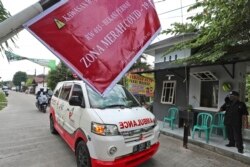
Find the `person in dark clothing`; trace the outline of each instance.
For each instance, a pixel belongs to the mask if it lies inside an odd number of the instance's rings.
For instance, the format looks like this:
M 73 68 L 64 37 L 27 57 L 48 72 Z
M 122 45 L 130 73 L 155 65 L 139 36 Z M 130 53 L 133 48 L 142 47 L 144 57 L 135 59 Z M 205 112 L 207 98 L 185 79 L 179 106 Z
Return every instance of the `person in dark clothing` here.
M 229 124 L 229 112 L 228 110 L 230 106 L 231 102 L 230 97 L 229 99 L 229 95 L 227 95 L 224 100 L 226 102 L 221 106 L 219 111 L 225 111 L 224 124 L 226 128 L 227 134 L 230 134 L 228 135 L 227 135 L 229 142 L 229 144 L 225 145 L 229 147 L 234 145 L 236 144 L 232 144 L 230 143 L 235 143 L 233 138 L 233 141 L 232 138 L 228 137 L 233 135 L 233 132 L 228 132 L 229 128 L 227 127 Z
M 227 111 L 228 107 L 229 108 L 231 101 L 229 97 L 229 95 L 227 95 L 224 100 L 226 102 L 220 107 L 220 111 Z
M 224 122 L 226 126 L 228 138 L 229 140 L 229 144 L 225 145 L 228 147 L 237 147 L 239 153 L 243 153 L 243 149 L 242 130 L 242 119 L 248 115 L 247 107 L 246 107 L 245 103 L 239 101 L 239 93 L 235 91 L 231 91 L 229 96 L 230 100 L 231 101 L 229 106 L 226 109 L 226 113 Z
M 37 100 L 38 98 L 40 95 L 40 94 L 45 93 L 44 90 L 44 88 L 39 88 L 41 89 L 37 92 L 36 97 Z

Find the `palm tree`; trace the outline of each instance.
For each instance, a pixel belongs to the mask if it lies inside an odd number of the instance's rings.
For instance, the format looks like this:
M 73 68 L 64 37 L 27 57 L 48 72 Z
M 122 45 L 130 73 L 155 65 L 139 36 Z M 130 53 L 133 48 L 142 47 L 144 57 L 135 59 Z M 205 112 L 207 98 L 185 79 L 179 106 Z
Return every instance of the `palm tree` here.
M 0 1 L 0 24 L 2 22 L 11 16 L 9 12 L 5 9 L 1 1 L 1 0 Z M 0 51 L 6 50 L 4 49 L 6 48 L 10 48 L 9 47 L 8 43 L 9 42 L 5 41 L 5 47 L 4 47 L 2 43 L 0 43 Z M 14 40 L 11 38 L 10 40 L 14 43 Z
M 146 55 L 142 54 L 133 65 L 128 71 L 127 73 L 139 72 L 151 70 L 151 69 L 150 65 L 146 62 L 147 58 Z M 126 83 L 126 77 L 124 76 L 118 83 L 125 86 L 126 85 L 125 81 Z
M 9 12 L 5 9 L 1 1 L 1 0 L 0 1 L 0 22 L 4 21 L 6 19 L 11 16 Z
M 130 69 L 129 72 L 138 71 L 145 71 L 150 70 L 150 66 L 146 61 L 145 63 L 146 58 L 147 60 L 146 55 L 142 54 Z

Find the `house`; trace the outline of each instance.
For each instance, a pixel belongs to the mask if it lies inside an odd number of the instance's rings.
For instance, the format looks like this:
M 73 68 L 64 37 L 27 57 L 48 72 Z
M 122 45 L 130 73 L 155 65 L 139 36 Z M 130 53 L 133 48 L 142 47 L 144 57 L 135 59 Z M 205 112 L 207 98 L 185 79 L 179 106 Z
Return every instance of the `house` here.
M 192 55 L 195 51 L 188 48 L 170 53 L 166 55 L 164 53 L 170 48 L 178 43 L 194 38 L 196 34 L 192 33 L 188 34 L 178 35 L 153 44 L 146 49 L 145 53 L 155 57 L 155 69 L 147 72 L 153 72 L 155 75 L 155 92 L 154 97 L 153 112 L 158 120 L 163 120 L 163 118 L 166 114 L 166 112 L 170 107 L 175 106 L 179 108 L 179 118 L 177 121 L 180 127 L 187 118 L 187 116 L 192 125 L 196 120 L 196 114 L 202 111 L 213 113 L 217 112 L 222 104 L 224 103 L 224 98 L 228 95 L 231 90 L 239 91 L 241 100 L 245 101 L 246 76 L 250 71 L 250 50 L 242 53 L 238 52 L 228 56 L 227 59 L 222 59 L 216 62 L 212 63 L 188 64 L 176 64 L 175 61 Z M 187 113 L 187 108 L 191 105 L 194 112 Z

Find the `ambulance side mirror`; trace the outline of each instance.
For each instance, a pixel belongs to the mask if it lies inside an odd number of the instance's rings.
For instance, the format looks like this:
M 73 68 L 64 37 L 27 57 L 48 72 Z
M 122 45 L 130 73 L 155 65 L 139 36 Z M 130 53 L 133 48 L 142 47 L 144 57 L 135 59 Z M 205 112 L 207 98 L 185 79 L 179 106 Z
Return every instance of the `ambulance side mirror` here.
M 72 96 L 69 101 L 69 104 L 72 106 L 79 106 L 84 108 L 85 106 L 86 105 L 82 103 L 82 100 L 80 100 L 79 96 Z

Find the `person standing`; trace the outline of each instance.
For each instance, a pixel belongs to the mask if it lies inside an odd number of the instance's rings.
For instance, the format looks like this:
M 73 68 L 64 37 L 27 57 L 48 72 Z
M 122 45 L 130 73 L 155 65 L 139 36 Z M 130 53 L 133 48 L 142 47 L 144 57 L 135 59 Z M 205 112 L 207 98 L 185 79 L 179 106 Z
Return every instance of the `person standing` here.
M 228 110 L 230 106 L 231 102 L 230 97 L 229 99 L 229 95 L 227 95 L 224 100 L 225 102 L 220 108 L 219 112 L 224 111 L 225 111 L 224 124 L 226 128 L 227 133 L 227 137 L 229 141 L 229 144 L 226 144 L 227 147 L 235 147 L 235 142 L 233 134 L 233 132 L 229 127 L 231 116 Z
M 239 101 L 239 93 L 235 91 L 233 91 L 229 93 L 230 102 L 231 100 L 230 105 L 226 111 L 228 115 L 225 118 L 229 141 L 229 144 L 225 145 L 229 147 L 234 147 L 236 143 L 236 147 L 237 147 L 239 153 L 243 153 L 243 149 L 244 149 L 243 145 L 242 132 L 242 121 L 248 114 L 247 108 L 245 103 Z

